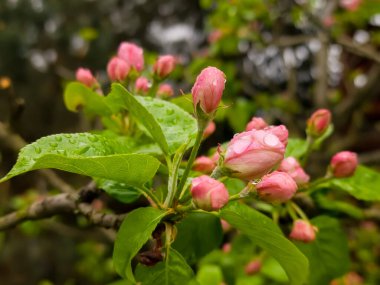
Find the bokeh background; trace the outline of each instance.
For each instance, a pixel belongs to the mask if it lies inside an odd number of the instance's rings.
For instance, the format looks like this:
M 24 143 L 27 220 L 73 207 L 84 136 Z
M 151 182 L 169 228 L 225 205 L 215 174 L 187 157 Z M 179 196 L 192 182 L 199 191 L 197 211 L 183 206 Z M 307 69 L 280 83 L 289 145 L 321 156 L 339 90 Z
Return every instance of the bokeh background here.
M 209 65 L 217 66 L 227 74 L 227 83 L 223 102 L 225 107 L 218 112 L 216 133 L 206 141 L 203 151 L 231 138 L 234 133 L 243 131 L 247 123 L 253 115 L 262 116 L 270 123 L 287 125 L 292 137 L 303 137 L 306 119 L 316 108 L 328 108 L 332 111 L 335 131 L 321 151 L 312 157 L 309 173 L 316 175 L 321 174 L 331 155 L 337 151 L 347 149 L 358 152 L 362 163 L 375 167 L 380 167 L 380 4 L 377 0 L 265 0 L 209 0 L 191 1 L 169 0 L 106 0 L 0 0 L 0 121 L 29 143 L 48 134 L 85 131 L 91 127 L 84 118 L 65 109 L 62 98 L 64 84 L 74 79 L 75 71 L 80 66 L 88 67 L 95 73 L 106 91 L 109 84 L 104 68 L 121 41 L 133 41 L 144 48 L 147 63 L 152 63 L 158 54 L 175 54 L 180 60 L 181 65 L 170 79 L 177 96 L 189 92 L 196 76 L 201 69 Z M 112 241 L 107 234 L 86 224 L 83 219 L 68 216 L 40 222 L 28 222 L 17 228 L 0 234 L 0 284 L 14 285 L 33 284 L 106 284 L 116 278 L 111 261 Z M 366 224 L 350 232 L 352 253 L 356 269 L 372 284 L 379 284 L 379 263 L 378 224 Z M 0 186 L 0 213 L 23 207 L 48 191 L 52 191 L 38 174 L 31 173 Z M 0 141 L 0 175 L 6 174 L 17 158 L 14 148 Z M 72 175 L 60 174 L 77 187 L 87 180 Z

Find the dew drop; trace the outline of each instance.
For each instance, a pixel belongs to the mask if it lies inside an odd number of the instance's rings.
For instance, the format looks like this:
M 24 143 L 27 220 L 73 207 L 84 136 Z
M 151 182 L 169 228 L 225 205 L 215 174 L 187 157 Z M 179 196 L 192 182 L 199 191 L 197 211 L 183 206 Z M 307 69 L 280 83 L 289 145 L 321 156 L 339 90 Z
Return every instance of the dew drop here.
M 42 151 L 40 147 L 35 146 L 34 149 L 37 154 L 40 154 Z
M 76 140 L 72 139 L 69 139 L 69 143 L 74 144 L 76 143 Z
M 65 134 L 64 136 L 67 138 L 71 138 L 73 136 L 70 134 Z
M 50 145 L 52 148 L 56 148 L 58 145 L 58 143 L 52 142 L 51 141 Z
M 84 147 L 80 149 L 77 151 L 75 152 L 80 155 L 81 154 L 83 154 L 87 152 L 90 148 L 91 147 L 88 146 Z
M 62 137 L 60 136 L 56 136 L 55 139 L 56 141 L 61 142 L 62 141 Z
M 171 115 L 174 114 L 174 110 L 172 109 L 167 109 L 166 112 L 167 115 Z
M 90 136 L 88 137 L 89 141 L 94 142 L 96 142 L 100 139 L 96 136 Z

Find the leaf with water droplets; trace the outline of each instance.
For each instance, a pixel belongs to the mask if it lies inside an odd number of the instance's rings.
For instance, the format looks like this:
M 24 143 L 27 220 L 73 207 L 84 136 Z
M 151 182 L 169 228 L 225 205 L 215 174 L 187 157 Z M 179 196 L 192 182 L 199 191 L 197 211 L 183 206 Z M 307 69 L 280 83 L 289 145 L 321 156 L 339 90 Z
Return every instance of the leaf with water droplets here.
M 105 98 L 84 85 L 78 82 L 71 82 L 66 86 L 64 94 L 64 101 L 67 109 L 73 112 L 77 112 L 82 109 L 86 114 L 91 115 L 97 115 L 108 116 L 112 114 L 112 113 L 105 101 Z
M 103 136 L 89 133 L 80 133 L 78 134 L 62 134 L 54 135 L 42 138 L 33 143 L 26 146 L 21 150 L 17 162 L 11 170 L 0 182 L 5 181 L 17 175 L 33 170 L 47 168 L 53 168 L 88 176 L 108 179 L 124 183 L 128 185 L 138 186 L 150 180 L 156 172 L 160 164 L 158 160 L 150 155 L 131 153 L 135 151 L 135 146 L 133 142 L 126 140 L 107 138 Z
M 172 154 L 184 143 L 190 139 L 195 138 L 197 130 L 197 125 L 196 121 L 192 116 L 182 109 L 174 104 L 163 100 L 149 97 L 134 96 L 125 89 L 122 85 L 116 83 L 113 84 L 111 93 L 106 97 L 108 104 L 114 113 L 124 109 L 129 111 L 133 117 L 137 119 L 142 127 L 160 146 L 164 153 Z M 188 147 L 192 146 L 191 142 Z

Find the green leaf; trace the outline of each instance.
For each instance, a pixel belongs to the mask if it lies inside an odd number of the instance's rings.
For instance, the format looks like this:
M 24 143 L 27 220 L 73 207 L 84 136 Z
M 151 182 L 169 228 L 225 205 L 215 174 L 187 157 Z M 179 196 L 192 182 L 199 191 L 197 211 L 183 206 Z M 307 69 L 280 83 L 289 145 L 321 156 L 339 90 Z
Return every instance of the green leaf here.
M 64 94 L 64 102 L 68 110 L 73 112 L 77 112 L 83 108 L 84 112 L 89 115 L 99 115 L 108 116 L 112 114 L 112 113 L 105 101 L 105 97 L 100 95 L 81 83 L 77 82 L 71 82 L 66 86 Z
M 155 284 L 169 285 L 188 284 L 194 276 L 194 274 L 190 266 L 186 262 L 184 258 L 176 251 L 174 249 L 170 249 L 169 257 L 164 261 L 158 263 L 152 267 L 149 267 L 139 264 L 136 269 L 136 279 L 140 282 L 145 285 L 157 285 Z
M 172 246 L 187 260 L 189 264 L 194 264 L 202 257 L 214 249 L 218 248 L 222 241 L 223 236 L 220 219 L 212 215 L 203 213 L 191 213 L 180 222 L 177 225 L 178 233 L 177 237 Z
M 249 237 L 253 242 L 264 249 L 281 264 L 289 278 L 291 284 L 300 285 L 304 283 L 307 278 L 308 272 L 308 261 L 304 255 L 286 238 L 283 235 L 281 231 L 278 227 L 271 219 L 257 211 L 245 205 L 237 203 L 232 203 L 221 210 L 220 216 L 233 226 Z
M 319 231 L 318 231 L 316 240 L 314 242 L 307 244 L 296 242 L 297 247 L 308 257 L 310 268 L 310 276 L 309 281 L 311 285 L 329 284 L 331 280 L 342 275 L 348 271 L 350 263 L 348 244 L 346 236 L 342 230 L 337 220 L 327 216 L 320 216 L 311 220 L 312 224 L 318 227 Z
M 359 165 L 356 170 L 353 176 L 346 178 L 334 179 L 328 182 L 321 185 L 323 187 L 332 187 L 347 192 L 351 195 L 360 200 L 371 201 L 380 201 L 380 173 L 365 166 Z
M 322 208 L 326 210 L 333 211 L 334 213 L 339 212 L 343 213 L 347 215 L 356 219 L 364 219 L 365 217 L 364 213 L 362 209 L 348 202 L 330 199 L 325 195 L 321 193 L 316 193 L 318 194 L 313 197 L 314 198 L 318 205 Z
M 173 153 L 184 143 L 196 137 L 197 125 L 196 121 L 192 116 L 182 109 L 174 104 L 163 100 L 149 97 L 134 96 L 130 93 L 120 84 L 113 84 L 111 94 L 107 97 L 107 101 L 110 107 L 114 110 L 127 110 L 143 125 L 146 130 L 160 146 L 164 153 L 169 154 Z M 187 146 L 191 147 L 192 143 Z
M 88 176 L 113 180 L 136 186 L 140 185 L 152 179 L 158 168 L 160 163 L 157 159 L 151 156 L 142 154 L 127 154 L 129 151 L 129 144 L 124 145 L 119 141 L 97 135 L 86 133 L 79 133 L 77 134 L 61 134 L 49 136 L 40 139 L 35 142 L 24 147 L 20 152 L 17 162 L 8 174 L 0 180 L 0 183 L 5 181 L 17 175 L 33 170 L 47 168 L 52 168 Z
M 220 285 L 223 281 L 223 275 L 222 271 L 219 266 L 213 265 L 203 265 L 199 270 L 197 274 L 196 278 L 200 285 Z
M 127 216 L 124 220 L 117 234 L 114 246 L 113 256 L 113 260 L 116 271 L 118 274 L 132 282 L 136 282 L 132 272 L 131 261 L 141 248 L 149 239 L 159 223 L 166 214 L 164 211 L 149 207 L 144 208 L 139 208 L 127 214 Z
M 289 138 L 288 140 L 288 144 L 286 148 L 285 157 L 287 157 L 291 156 L 296 158 L 299 159 L 306 153 L 307 149 L 307 143 L 305 140 L 301 139 L 293 138 Z
M 102 189 L 108 194 L 119 201 L 127 204 L 136 201 L 141 195 L 141 194 L 135 187 L 127 185 L 127 184 L 116 181 L 110 180 L 105 179 L 95 178 L 96 183 L 98 188 Z

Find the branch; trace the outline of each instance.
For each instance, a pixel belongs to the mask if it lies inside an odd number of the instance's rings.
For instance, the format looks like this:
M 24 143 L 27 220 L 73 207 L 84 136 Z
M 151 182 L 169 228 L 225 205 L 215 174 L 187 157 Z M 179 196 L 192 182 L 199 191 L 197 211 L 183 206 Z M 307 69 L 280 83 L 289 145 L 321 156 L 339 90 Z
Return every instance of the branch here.
M 86 217 L 91 224 L 106 228 L 113 228 L 117 229 L 120 225 L 126 214 L 119 215 L 102 213 L 95 210 L 89 204 L 81 202 L 82 197 L 81 192 L 84 190 L 88 190 L 88 187 L 84 187 L 79 193 L 73 194 L 64 193 L 45 198 L 32 204 L 26 209 L 16 211 L 0 218 L 0 231 L 6 230 L 14 227 L 26 221 L 43 219 L 62 214 L 80 214 Z

